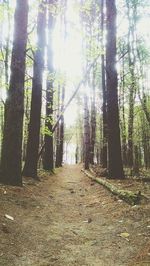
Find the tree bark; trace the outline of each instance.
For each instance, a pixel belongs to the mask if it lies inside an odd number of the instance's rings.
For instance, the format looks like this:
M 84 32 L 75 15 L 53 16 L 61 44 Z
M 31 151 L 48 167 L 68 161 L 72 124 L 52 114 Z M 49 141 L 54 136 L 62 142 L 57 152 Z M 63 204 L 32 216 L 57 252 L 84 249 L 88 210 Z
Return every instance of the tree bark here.
M 103 139 L 102 156 L 102 166 L 103 168 L 107 168 L 107 133 L 107 101 L 106 80 L 105 69 L 105 65 L 104 42 L 104 0 L 101 0 L 101 25 L 102 43 L 102 49 L 103 51 L 101 57 L 101 62 L 102 80 L 102 85 L 103 103 L 102 109 L 103 111 Z
M 56 156 L 55 167 L 59 167 L 60 165 L 59 166 L 60 158 L 60 151 L 59 153 L 60 149 L 60 123 L 58 123 L 56 130 Z M 58 109 L 57 118 L 59 117 L 60 113 L 60 84 L 58 87 Z
M 88 100 L 87 96 L 85 94 L 84 99 L 84 166 L 85 170 L 88 170 L 89 169 L 90 157 L 90 132 L 89 117 Z
M 121 59 L 122 66 L 122 70 L 121 85 L 121 89 L 122 95 L 121 93 L 122 99 L 122 109 L 121 107 L 122 115 L 121 123 L 122 139 L 122 150 L 123 162 L 126 167 L 127 165 L 127 140 L 126 127 L 125 110 L 125 82 L 124 78 L 125 72 L 125 67 L 124 56 L 122 56 L 122 61 Z M 125 52 L 123 48 L 122 54 L 126 53 Z
M 48 11 L 48 34 L 47 53 L 47 61 L 48 73 L 47 80 L 46 99 L 46 114 L 45 127 L 46 131 L 44 140 L 45 144 L 43 158 L 43 166 L 44 170 L 48 170 L 53 171 L 54 165 L 54 160 L 53 151 L 54 153 L 53 146 L 53 130 L 52 132 L 53 126 L 53 91 L 54 73 L 53 60 L 52 41 L 52 33 L 54 26 L 54 22 L 55 22 L 54 18 L 54 14 L 51 13 L 51 8 L 49 8 Z M 54 5 L 56 1 L 52 0 L 53 1 L 48 1 L 49 5 Z
M 128 16 L 129 25 L 128 34 L 128 54 L 129 68 L 131 83 L 129 89 L 129 108 L 128 127 L 128 165 L 131 169 L 133 167 L 134 161 L 133 155 L 134 141 L 133 137 L 134 129 L 134 109 L 136 93 L 136 83 L 135 66 L 136 62 L 135 49 L 136 43 L 135 36 L 135 32 L 136 26 L 135 28 L 136 18 L 136 2 L 134 6 L 132 4 L 131 7 L 129 1 L 127 1 L 126 4 L 127 4 Z
M 44 3 L 44 1 L 43 0 L 39 7 L 37 23 L 37 38 L 38 36 L 37 48 L 35 52 L 34 58 L 33 75 L 32 91 L 31 108 L 30 117 L 29 128 L 29 132 L 27 146 L 25 165 L 24 164 L 23 175 L 26 176 L 30 176 L 37 179 L 38 152 L 39 148 L 40 128 L 41 116 L 42 94 L 42 88 L 43 78 L 42 78 L 44 67 L 44 60 L 45 42 L 45 38 L 46 16 L 46 7 Z
M 60 122 L 60 145 L 59 149 L 60 155 L 59 166 L 62 166 L 63 160 L 64 144 L 64 115 L 62 115 Z M 62 112 L 64 108 L 65 92 L 65 86 L 62 87 L 62 92 L 61 107 L 61 112 Z
M 96 66 L 97 65 L 93 66 L 93 75 L 92 79 L 93 77 L 92 86 L 92 95 L 93 93 L 92 97 L 91 110 L 91 130 L 90 147 L 90 163 L 93 164 L 94 164 L 94 152 L 95 148 L 96 134 L 96 113 L 95 96 L 95 91 L 96 87 L 95 82 L 95 76 Z
M 5 184 L 14 185 L 22 185 L 22 177 L 21 173 L 22 163 L 22 141 L 23 125 L 24 103 L 24 89 L 25 67 L 25 58 L 26 54 L 27 34 L 28 12 L 28 1 L 26 0 L 23 1 L 17 0 L 16 5 L 15 15 L 14 22 L 14 37 L 12 53 L 11 64 L 11 73 L 9 86 L 8 97 L 6 101 L 5 108 L 5 112 L 4 133 L 2 146 L 1 163 L 1 170 L 0 181 Z
M 108 165 L 109 177 L 112 178 L 120 179 L 124 178 L 123 166 L 122 162 L 121 151 L 120 130 L 119 125 L 119 121 L 118 98 L 117 89 L 118 85 L 116 65 L 116 7 L 115 0 L 106 0 L 107 24 L 107 32 L 106 55 L 106 70 L 107 92 L 108 115 Z

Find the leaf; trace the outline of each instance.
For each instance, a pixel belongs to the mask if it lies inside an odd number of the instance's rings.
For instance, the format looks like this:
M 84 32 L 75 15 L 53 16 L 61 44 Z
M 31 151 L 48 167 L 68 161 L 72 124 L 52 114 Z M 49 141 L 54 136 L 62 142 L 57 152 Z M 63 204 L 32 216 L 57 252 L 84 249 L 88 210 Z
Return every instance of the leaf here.
M 91 218 L 87 218 L 89 219 L 82 222 L 87 223 L 91 223 L 92 221 L 92 219 Z
M 120 234 L 120 238 L 121 237 L 127 240 L 128 241 L 129 241 L 128 236 L 129 238 L 130 234 L 126 232 L 124 232 Z
M 10 220 L 14 221 L 14 218 L 12 216 L 5 214 L 5 218 L 6 218 Z

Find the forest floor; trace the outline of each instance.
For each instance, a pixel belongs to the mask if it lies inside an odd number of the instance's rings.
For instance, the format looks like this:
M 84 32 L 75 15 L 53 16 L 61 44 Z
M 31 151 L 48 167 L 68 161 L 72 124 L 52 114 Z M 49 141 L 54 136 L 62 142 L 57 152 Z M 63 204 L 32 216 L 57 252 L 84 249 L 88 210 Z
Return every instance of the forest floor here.
M 31 179 L 25 179 L 23 188 L 4 186 L 0 186 L 0 266 L 49 266 L 53 265 L 58 266 L 121 266 L 126 265 L 130 266 L 137 265 L 150 265 L 150 207 L 148 202 L 136 206 L 131 206 L 114 196 L 102 186 L 93 182 L 81 172 L 81 166 L 65 166 L 61 169 L 58 169 L 55 175 L 51 175 L 41 172 L 41 182 L 36 182 Z

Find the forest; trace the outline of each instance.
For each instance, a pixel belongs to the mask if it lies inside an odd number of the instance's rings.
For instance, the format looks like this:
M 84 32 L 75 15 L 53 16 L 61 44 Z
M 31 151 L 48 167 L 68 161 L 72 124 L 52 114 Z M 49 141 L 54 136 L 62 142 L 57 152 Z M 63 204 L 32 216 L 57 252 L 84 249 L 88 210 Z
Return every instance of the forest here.
M 150 219 L 150 111 L 150 0 L 8 0 L 0 0 L 0 158 L 0 266 L 11 266 L 90 265 L 108 265 L 112 266 L 135 265 L 150 265 L 150 243 L 149 239 Z

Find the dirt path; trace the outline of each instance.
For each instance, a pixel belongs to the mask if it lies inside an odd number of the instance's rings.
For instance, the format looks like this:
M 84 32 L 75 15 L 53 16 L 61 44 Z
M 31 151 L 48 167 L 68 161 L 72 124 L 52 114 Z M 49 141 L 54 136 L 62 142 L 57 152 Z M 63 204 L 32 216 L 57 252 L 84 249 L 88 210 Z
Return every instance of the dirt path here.
M 143 206 L 138 206 L 132 207 L 112 196 L 109 192 L 99 185 L 92 182 L 81 173 L 81 166 L 64 166 L 64 168 L 57 171 L 56 175 L 48 177 L 44 177 L 41 182 L 37 183 L 32 182 L 25 185 L 23 189 L 15 188 L 9 190 L 8 188 L 1 188 L 1 199 L 0 203 L 1 207 L 0 220 L 1 225 L 0 262 L 0 266 L 49 266 L 53 265 L 58 266 L 70 266 L 74 265 L 79 266 L 102 266 L 145 265 L 150 265 L 150 254 L 148 248 L 148 221 L 148 211 L 146 207 L 144 210 L 144 226 L 143 223 Z M 14 217 L 14 222 L 4 217 L 6 213 Z M 129 233 L 128 237 L 119 236 L 124 232 Z

